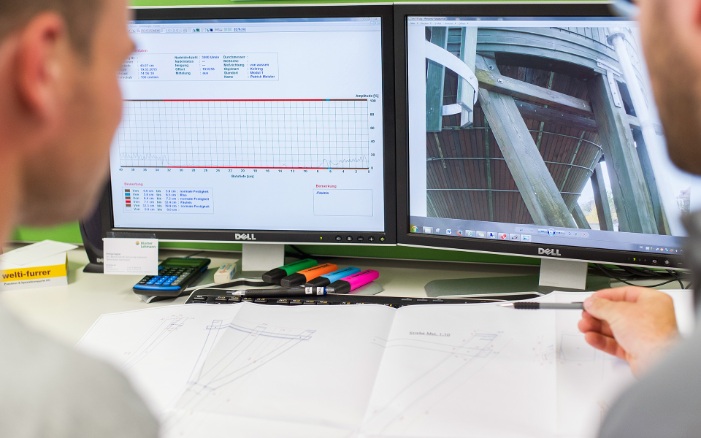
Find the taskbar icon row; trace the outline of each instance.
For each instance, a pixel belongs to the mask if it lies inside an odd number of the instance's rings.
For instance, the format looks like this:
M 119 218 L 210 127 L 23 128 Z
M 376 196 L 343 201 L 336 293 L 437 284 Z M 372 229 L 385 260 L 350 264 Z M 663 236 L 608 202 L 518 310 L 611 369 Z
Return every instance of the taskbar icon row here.
M 509 241 L 532 242 L 532 234 L 510 233 L 481 230 L 469 230 L 424 226 L 420 228 L 417 226 L 411 226 L 411 232 L 416 233 L 462 237 Z

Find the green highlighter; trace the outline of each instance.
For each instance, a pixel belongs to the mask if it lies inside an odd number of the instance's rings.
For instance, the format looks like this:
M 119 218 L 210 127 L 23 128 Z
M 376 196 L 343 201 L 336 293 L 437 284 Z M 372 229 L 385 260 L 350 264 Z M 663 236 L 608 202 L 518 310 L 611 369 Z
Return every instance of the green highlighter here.
M 284 265 L 266 272 L 262 276 L 262 280 L 268 283 L 280 285 L 282 279 L 303 269 L 306 269 L 317 265 L 318 261 L 311 259 L 305 259 Z

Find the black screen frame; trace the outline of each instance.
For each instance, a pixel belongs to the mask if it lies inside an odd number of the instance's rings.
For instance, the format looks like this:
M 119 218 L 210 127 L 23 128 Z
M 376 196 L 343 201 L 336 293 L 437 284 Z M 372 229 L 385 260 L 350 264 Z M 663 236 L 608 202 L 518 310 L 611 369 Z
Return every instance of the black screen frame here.
M 679 254 L 657 254 L 624 250 L 617 250 L 549 244 L 530 243 L 473 238 L 462 238 L 432 234 L 410 233 L 410 214 L 408 118 L 407 41 L 407 18 L 412 16 L 463 17 L 614 17 L 607 4 L 586 4 L 567 2 L 556 4 L 535 3 L 521 4 L 494 2 L 493 3 L 395 4 L 395 15 L 396 116 L 397 122 L 397 241 L 399 246 L 405 246 L 522 256 L 542 259 L 565 260 L 672 269 L 686 269 L 683 256 Z
M 300 230 L 200 229 L 170 228 L 166 229 L 115 227 L 113 212 L 111 182 L 107 181 L 98 207 L 103 236 L 113 233 L 141 233 L 155 237 L 161 240 L 182 241 L 248 243 L 331 244 L 396 245 L 396 215 L 395 130 L 394 84 L 395 72 L 393 60 L 394 47 L 393 43 L 394 29 L 392 5 L 387 4 L 379 5 L 343 6 L 309 5 L 289 6 L 242 6 L 202 7 L 132 7 L 133 20 L 167 20 L 246 19 L 368 17 L 380 17 L 382 25 L 381 35 L 383 99 L 384 151 L 384 232 L 361 232 L 342 230 L 328 231 Z M 250 242 L 253 234 L 256 242 Z

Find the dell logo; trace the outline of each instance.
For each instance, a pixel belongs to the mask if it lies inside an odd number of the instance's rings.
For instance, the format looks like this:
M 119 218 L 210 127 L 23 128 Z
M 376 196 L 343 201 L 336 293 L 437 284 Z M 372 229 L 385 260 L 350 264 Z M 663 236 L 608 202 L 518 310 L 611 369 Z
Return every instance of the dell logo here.
M 257 240 L 255 236 L 255 234 L 243 234 L 235 233 L 235 240 L 255 241 Z
M 550 256 L 561 257 L 561 255 L 559 249 L 554 249 L 538 248 L 538 255 L 543 255 Z

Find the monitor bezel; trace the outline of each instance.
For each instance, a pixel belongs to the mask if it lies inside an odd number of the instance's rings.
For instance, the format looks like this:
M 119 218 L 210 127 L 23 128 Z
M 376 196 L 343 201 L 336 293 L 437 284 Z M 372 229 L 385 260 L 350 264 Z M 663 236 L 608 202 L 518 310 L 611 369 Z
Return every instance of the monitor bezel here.
M 165 229 L 153 228 L 115 227 L 112 202 L 111 182 L 107 181 L 98 207 L 104 236 L 110 233 L 143 234 L 153 236 L 160 240 L 173 241 L 296 244 L 333 244 L 396 245 L 396 207 L 394 202 L 396 198 L 395 149 L 395 113 L 393 43 L 394 28 L 392 7 L 389 3 L 357 6 L 300 5 L 296 6 L 239 6 L 199 7 L 195 6 L 177 7 L 132 7 L 133 20 L 172 20 L 247 19 L 366 17 L 380 17 L 382 24 L 381 35 L 383 99 L 384 147 L 384 230 L 368 232 L 340 230 L 328 231 L 304 230 L 208 229 L 171 228 Z
M 559 244 L 541 244 L 474 238 L 465 238 L 415 233 L 410 232 L 409 195 L 408 116 L 407 43 L 407 18 L 413 16 L 521 17 L 614 17 L 607 4 L 577 3 L 573 2 L 516 4 L 504 2 L 485 3 L 395 4 L 395 20 L 396 111 L 397 129 L 396 133 L 397 151 L 397 242 L 399 246 L 419 247 L 528 257 L 541 259 L 566 260 L 671 269 L 686 269 L 682 255 L 603 249 L 591 247 L 578 247 Z

